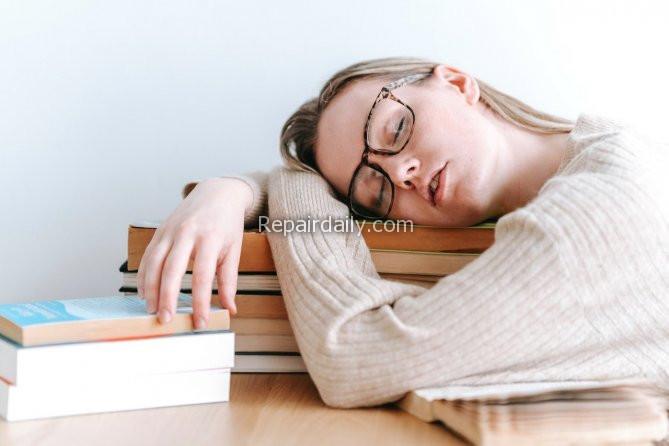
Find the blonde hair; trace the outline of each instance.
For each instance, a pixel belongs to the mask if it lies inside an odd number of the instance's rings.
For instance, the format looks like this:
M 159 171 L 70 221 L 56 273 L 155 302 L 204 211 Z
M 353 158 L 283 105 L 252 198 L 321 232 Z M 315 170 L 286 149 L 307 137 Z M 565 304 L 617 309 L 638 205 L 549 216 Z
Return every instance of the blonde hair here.
M 288 119 L 282 127 L 280 139 L 281 155 L 287 167 L 298 170 L 320 173 L 315 160 L 314 150 L 317 138 L 317 127 L 322 113 L 332 99 L 353 81 L 374 78 L 384 78 L 392 81 L 411 74 L 430 74 L 438 63 L 418 58 L 382 58 L 357 63 L 343 69 L 336 73 L 325 83 L 318 96 L 309 100 L 299 107 Z M 569 133 L 574 125 L 572 121 L 536 110 L 523 102 L 494 88 L 476 78 L 480 91 L 480 101 L 506 120 L 524 128 L 540 133 Z

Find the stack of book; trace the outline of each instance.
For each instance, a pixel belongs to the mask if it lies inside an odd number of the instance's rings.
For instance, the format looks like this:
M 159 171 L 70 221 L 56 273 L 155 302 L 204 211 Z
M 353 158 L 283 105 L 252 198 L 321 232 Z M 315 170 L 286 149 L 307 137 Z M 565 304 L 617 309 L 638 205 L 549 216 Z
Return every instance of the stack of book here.
M 501 385 L 461 386 L 419 389 L 410 392 L 395 404 L 425 422 L 440 421 L 460 436 L 475 445 L 498 446 L 571 445 L 651 445 L 666 438 L 669 431 L 666 393 L 640 378 L 626 380 L 517 383 Z
M 231 372 L 306 372 L 286 311 L 266 233 L 250 230 L 244 232 L 239 266 L 238 287 L 235 300 L 238 312 L 231 320 L 230 326 L 235 335 L 235 366 Z M 378 272 L 387 279 L 420 285 L 428 288 L 444 276 L 454 273 L 475 259 L 494 242 L 495 219 L 474 226 L 462 228 L 443 228 L 415 225 L 407 227 L 388 226 L 388 231 L 379 225 L 375 226 L 370 222 L 358 222 L 361 226 L 360 232 L 371 251 L 372 258 Z M 140 221 L 130 225 L 128 229 L 128 258 L 120 267 L 124 280 L 119 291 L 129 293 L 137 293 L 137 272 L 142 256 L 160 222 L 154 221 Z M 181 293 L 192 293 L 192 259 L 182 280 Z M 215 302 L 217 286 L 215 279 L 212 285 Z
M 193 332 L 191 296 L 180 294 L 177 313 L 169 324 L 160 324 L 155 315 L 146 314 L 144 302 L 136 295 L 57 300 L 0 305 L 0 416 L 10 421 L 69 415 L 192 404 L 229 401 L 230 371 L 234 364 L 234 333 L 229 330 L 229 313 L 227 309 L 213 308 L 210 318 L 210 330 Z

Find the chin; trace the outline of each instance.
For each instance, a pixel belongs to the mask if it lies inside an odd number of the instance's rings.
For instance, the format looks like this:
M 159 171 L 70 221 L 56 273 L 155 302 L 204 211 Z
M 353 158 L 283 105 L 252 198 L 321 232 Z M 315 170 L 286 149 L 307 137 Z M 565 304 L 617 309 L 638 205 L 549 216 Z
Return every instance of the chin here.
M 471 226 L 486 220 L 487 216 L 487 210 L 483 200 L 470 198 L 466 199 L 458 195 L 457 199 L 436 207 L 431 206 L 424 202 L 403 203 L 392 210 L 389 216 L 390 219 L 399 220 L 411 220 L 414 224 L 445 227 L 464 227 Z M 471 194 L 467 194 L 467 197 L 476 197 Z
M 479 213 L 469 212 L 463 213 L 458 211 L 457 215 L 452 211 L 448 211 L 436 208 L 430 208 L 428 212 L 405 212 L 391 213 L 390 218 L 396 220 L 411 220 L 414 224 L 441 227 L 463 227 L 472 226 L 486 219 Z
M 487 216 L 483 209 L 479 206 L 473 205 L 460 205 L 458 206 L 446 207 L 442 209 L 438 209 L 438 215 L 432 216 L 428 219 L 425 219 L 426 223 L 421 223 L 415 221 L 416 224 L 422 224 L 446 227 L 466 227 L 474 225 L 486 220 Z

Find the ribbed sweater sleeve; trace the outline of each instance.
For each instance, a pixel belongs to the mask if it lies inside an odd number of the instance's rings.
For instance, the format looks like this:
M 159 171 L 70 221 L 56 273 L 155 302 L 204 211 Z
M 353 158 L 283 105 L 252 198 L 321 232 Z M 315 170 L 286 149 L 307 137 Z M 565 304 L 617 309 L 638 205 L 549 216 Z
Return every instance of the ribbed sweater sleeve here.
M 258 223 L 258 216 L 267 214 L 267 189 L 269 173 L 268 172 L 260 171 L 254 171 L 243 174 L 230 176 L 232 178 L 237 178 L 247 183 L 253 192 L 253 200 L 251 206 L 246 210 L 244 221 L 245 228 L 250 228 L 257 227 Z

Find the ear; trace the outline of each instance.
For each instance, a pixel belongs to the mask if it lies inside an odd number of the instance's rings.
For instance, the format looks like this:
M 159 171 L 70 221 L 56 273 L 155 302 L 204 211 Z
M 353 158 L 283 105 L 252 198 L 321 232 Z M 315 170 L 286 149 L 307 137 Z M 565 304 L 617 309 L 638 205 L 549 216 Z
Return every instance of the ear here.
M 480 91 L 478 83 L 476 79 L 454 67 L 443 64 L 435 66 L 432 75 L 437 81 L 445 82 L 449 85 L 456 88 L 458 92 L 462 95 L 468 104 L 473 105 L 477 103 L 480 97 Z

